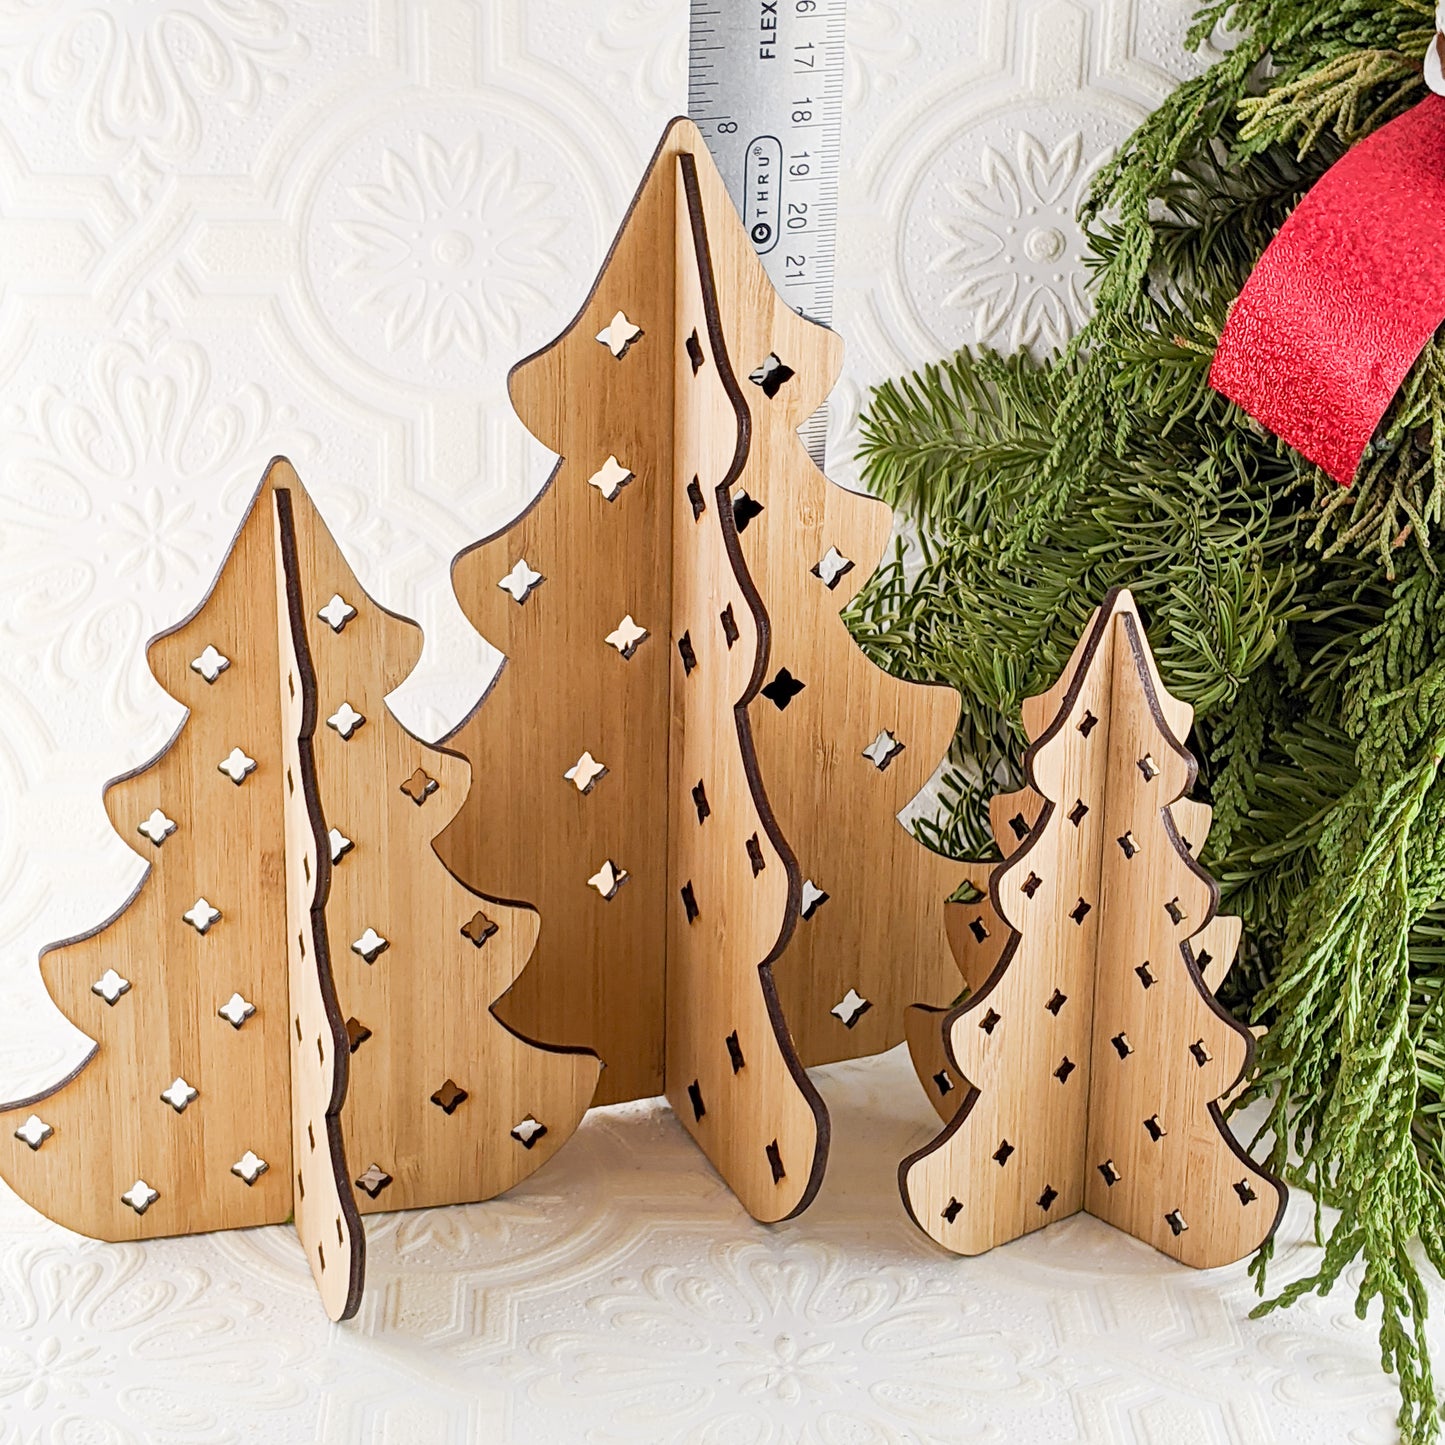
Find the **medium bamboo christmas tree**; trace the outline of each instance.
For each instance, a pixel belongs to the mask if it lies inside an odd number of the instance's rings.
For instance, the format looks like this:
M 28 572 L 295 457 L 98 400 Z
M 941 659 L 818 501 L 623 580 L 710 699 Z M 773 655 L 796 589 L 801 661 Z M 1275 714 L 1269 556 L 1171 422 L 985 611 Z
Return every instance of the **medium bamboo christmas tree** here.
M 1257 1248 L 1278 1222 L 1284 1189 L 1253 1166 L 1231 1138 L 1214 1103 L 1241 1078 L 1250 1053 L 1250 1035 L 1221 1011 L 1199 969 L 1239 934 L 1215 913 L 1216 891 L 1180 834 L 1174 810 L 1194 778 L 1194 763 L 1181 743 L 1193 714 L 1161 688 L 1131 596 L 1120 589 L 1105 599 L 1055 689 L 1025 705 L 1036 739 L 1025 756 L 1030 782 L 1042 804 L 1024 840 L 989 877 L 993 917 L 1010 931 L 990 976 L 945 1023 L 950 1065 L 968 1089 L 943 1134 L 900 1168 L 905 1200 L 921 1227 L 952 1250 L 973 1254 L 1084 1209 L 1191 1265 L 1228 1263 Z
M 415 661 L 417 632 L 363 594 L 288 463 L 276 460 L 255 496 L 213 590 L 191 619 L 152 642 L 147 657 L 161 686 L 188 706 L 188 718 L 159 758 L 106 790 L 109 817 L 151 864 L 136 893 L 106 925 L 45 953 L 41 969 L 57 1005 L 98 1041 L 83 1066 L 53 1091 L 15 1106 L 0 1122 L 0 1175 L 47 1216 L 96 1238 L 131 1239 L 280 1222 L 293 1215 L 328 1311 L 340 1319 L 358 1305 L 365 1249 L 359 1211 L 486 1198 L 532 1172 L 569 1135 L 588 1105 L 599 1069 L 595 1058 L 537 1047 L 507 1031 L 487 1010 L 524 964 L 536 926 L 532 913 L 483 901 L 456 883 L 430 851 L 430 838 L 466 790 L 466 764 L 409 736 L 382 701 Z
M 914 843 L 895 821 L 944 753 L 958 709 L 949 691 L 908 686 L 876 669 L 852 642 L 840 614 L 883 549 L 892 523 L 887 507 L 829 485 L 809 460 L 796 429 L 824 398 L 840 366 L 838 338 L 793 313 L 772 291 L 695 127 L 678 120 L 666 132 L 591 295 L 567 333 L 513 371 L 511 393 L 521 420 L 562 458 L 546 488 L 517 523 L 458 558 L 453 575 L 463 609 L 507 659 L 491 692 L 454 740 L 473 763 L 472 798 L 437 846 L 455 873 L 486 893 L 531 902 L 542 919 L 533 961 L 497 1010 L 517 1031 L 595 1050 L 607 1066 L 598 1097 L 615 1101 L 663 1091 L 754 1214 L 773 1219 L 804 1205 L 821 1174 L 826 1118 L 800 1066 L 884 1049 L 900 1039 L 908 1002 L 952 1000 L 959 988 L 943 916 L 958 868 Z M 752 1079 L 764 1068 L 776 1082 L 757 1095 Z
M 897 672 L 955 682 L 965 697 L 959 747 L 983 765 L 977 774 L 955 773 L 955 804 L 927 836 L 967 856 L 982 850 L 989 793 L 1021 783 L 1018 704 L 1056 676 L 1086 619 L 1087 600 L 1123 583 L 1139 598 L 1169 686 L 1197 709 L 1201 776 L 1214 817 L 1204 856 L 1250 941 L 1225 990 L 1266 1024 L 1255 1089 L 1272 1098 L 1270 1165 L 1338 1207 L 1318 1269 L 1262 1309 L 1335 1284 L 1362 1254 L 1359 1308 L 1379 1301 L 1384 1364 L 1401 1375 L 1405 1439 L 1434 1440 L 1439 1426 L 1422 1328 L 1428 1296 L 1412 1248 L 1445 1267 L 1442 992 L 1445 987 L 1445 736 L 1442 732 L 1445 578 L 1436 555 L 1445 489 L 1445 356 L 1437 335 L 1410 372 L 1348 490 L 1263 430 L 1208 385 L 1220 329 L 1267 244 L 1341 152 L 1424 99 L 1421 59 L 1435 32 L 1431 6 L 1411 0 L 1250 0 L 1201 9 L 1191 39 L 1203 45 L 1226 19 L 1235 48 L 1164 101 L 1102 174 L 1091 205 L 1095 316 L 1066 354 L 1045 362 L 965 352 L 877 394 L 865 423 L 867 472 L 874 488 L 922 522 L 932 559 L 914 579 L 888 572 L 857 607 L 857 635 Z M 1371 227 L 1369 198 L 1341 232 Z

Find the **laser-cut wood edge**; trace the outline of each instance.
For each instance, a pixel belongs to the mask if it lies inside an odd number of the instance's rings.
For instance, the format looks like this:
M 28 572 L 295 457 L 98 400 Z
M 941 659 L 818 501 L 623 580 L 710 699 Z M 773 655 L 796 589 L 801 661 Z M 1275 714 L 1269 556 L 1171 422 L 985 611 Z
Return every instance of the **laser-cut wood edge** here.
M 291 485 L 300 485 L 288 462 L 277 458 L 268 470 L 276 516 L 278 621 L 282 641 L 276 691 L 283 718 L 292 720 L 283 742 L 299 776 L 299 790 L 282 801 L 287 810 L 285 862 L 290 919 L 286 946 L 291 953 L 291 931 L 312 941 L 311 956 L 290 953 L 291 1006 L 298 1028 L 287 1036 L 291 1051 L 290 1108 L 293 1121 L 293 1159 L 300 1161 L 294 1205 L 295 1225 L 326 1312 L 334 1322 L 354 1317 L 360 1305 L 365 1275 L 365 1234 L 351 1182 L 341 1124 L 349 1077 L 348 1033 L 335 990 L 326 916 L 332 869 L 313 750 L 318 708 L 315 672 L 307 640 Z M 330 1040 L 330 1059 L 310 1060 L 311 1025 L 318 1007 Z M 333 1217 L 337 1238 L 329 1266 L 325 1254 Z M 299 679 L 299 698 L 285 685 L 290 666 Z M 319 1123 L 325 1148 L 317 1151 L 312 1141 Z M 312 1177 L 309 1195 L 301 1183 L 305 1173 Z M 346 1259 L 345 1271 L 335 1268 L 338 1253 Z M 316 863 L 302 871 L 302 859 L 312 857 Z
M 959 1030 L 976 1019 L 988 1034 L 995 1016 L 988 1001 L 1008 971 L 1021 937 L 1016 931 L 1010 938 L 993 973 L 980 990 L 948 1014 L 941 1030 L 938 1010 L 917 1010 L 910 1020 L 918 1042 L 910 1047 L 927 1088 L 927 1069 L 938 1056 L 930 1034 L 942 1034 L 944 1062 L 963 1097 L 940 1135 L 899 1163 L 899 1184 L 907 1211 L 921 1229 L 949 1247 L 932 1220 L 938 1215 L 951 1225 L 968 1197 L 969 1180 L 953 1180 L 954 1196 L 945 1204 L 936 1178 L 926 1183 L 914 1173 L 949 1142 L 967 1122 L 982 1092 L 971 1084 L 953 1049 Z M 1193 717 L 1177 706 L 1166 711 L 1158 695 L 1162 690 L 1127 590 L 1117 589 L 1107 596 L 1070 660 L 1067 690 L 1050 689 L 1058 707 L 1050 724 L 1041 726 L 1042 709 L 1031 709 L 1029 732 L 1037 735 L 1025 758 L 1031 788 L 1038 788 L 1032 763 L 1039 750 L 1065 725 L 1073 710 L 1079 685 L 1091 667 L 1107 627 L 1122 626 L 1144 699 L 1162 745 L 1177 751 L 1189 786 L 1194 776 L 1194 760 L 1174 734 L 1167 718 Z M 1267 1230 L 1239 1251 L 1226 1248 L 1226 1258 L 1210 1257 L 1207 1245 L 1190 1244 L 1197 1258 L 1185 1261 L 1209 1267 L 1238 1257 L 1271 1236 L 1282 1216 L 1287 1196 L 1283 1184 L 1254 1162 L 1226 1126 L 1219 1103 L 1247 1072 L 1253 1044 L 1252 1033 L 1220 1007 L 1186 940 L 1180 941 L 1178 962 L 1193 986 L 1192 998 L 1243 1046 L 1238 1075 L 1205 1106 L 1217 1142 L 1246 1170 L 1245 1185 L 1260 1181 L 1276 1190 L 1277 1204 Z M 1209 904 L 1203 924 L 1193 929 L 1192 939 L 1216 942 L 1223 955 L 1209 977 L 1215 984 L 1223 975 L 1238 939 L 1238 920 L 1214 915 L 1218 891 L 1180 836 L 1168 805 L 1159 808 L 1159 818 L 1173 848 L 1174 861 L 1206 886 Z M 1031 835 L 990 875 L 990 902 L 1003 918 L 999 892 L 1005 875 L 1014 875 L 1044 834 L 1056 804 L 1046 799 Z M 1016 1236 L 1016 1229 L 962 1252 L 975 1253 Z M 1197 810 L 1189 815 L 1196 826 L 1208 818 Z M 1180 1219 L 1176 1239 L 1191 1227 Z M 1039 1218 L 1030 1228 L 1053 1221 Z
M 175 791 L 162 799 L 188 832 L 205 795 L 232 809 L 265 811 L 265 795 L 218 783 L 214 765 L 221 733 L 239 729 L 254 747 L 256 689 L 275 694 L 274 541 L 263 479 L 235 530 L 203 599 L 182 620 L 152 636 L 145 647 L 150 668 L 161 688 L 188 709 L 185 717 L 158 753 L 107 782 L 101 795 L 113 828 L 148 864 L 128 898 L 101 923 L 41 950 L 40 970 L 55 1006 L 91 1037 L 93 1046 L 79 1065 L 55 1085 L 0 1107 L 0 1173 L 38 1212 L 92 1237 L 120 1241 L 284 1221 L 290 1212 L 289 1141 L 284 1106 L 254 1129 L 244 1114 L 230 1112 L 219 1075 L 237 1070 L 241 1097 L 265 1096 L 276 1073 L 272 1052 L 285 1058 L 284 1015 L 273 1029 L 253 1017 L 241 1038 L 203 1002 L 206 990 L 240 978 L 247 997 L 259 1000 L 269 988 L 264 960 L 242 974 L 216 968 L 216 959 L 244 954 L 243 937 L 224 931 L 204 941 L 175 925 L 195 894 L 177 900 L 202 875 L 210 889 L 217 872 L 205 870 L 204 828 L 197 828 L 204 856 L 189 862 L 191 838 L 170 842 L 168 855 L 135 844 L 133 810 L 139 797 L 165 785 Z M 257 635 L 258 655 L 230 672 L 229 700 L 217 708 L 188 658 L 203 625 L 213 641 L 228 639 L 230 598 L 258 599 L 267 620 Z M 156 1048 L 156 1022 L 165 1018 L 164 968 L 156 968 L 155 947 L 134 931 L 143 916 L 166 921 L 173 950 L 184 959 L 180 982 L 196 992 L 200 1027 L 166 1058 Z M 153 1095 L 173 1073 L 201 1086 L 181 1125 Z M 44 1108 L 51 1133 L 36 1150 L 16 1143 L 17 1111 Z M 275 1174 L 243 1182 L 230 1167 L 248 1146 L 257 1148 Z M 123 1187 L 142 1178 L 159 1191 L 153 1204 L 126 1209 L 116 1203 Z M 101 1001 L 90 980 L 112 963 L 126 980 L 123 992 Z M 252 907 L 252 927 L 281 937 L 281 911 Z M 135 1096 L 135 1110 L 118 1129 L 105 1113 L 110 1098 Z M 266 872 L 264 834 L 242 868 L 247 877 Z M 187 975 L 194 950 L 207 949 L 214 978 Z M 213 833 L 227 826 L 219 816 L 211 820 Z M 115 932 L 129 915 L 133 928 Z
M 757 759 L 748 708 L 767 678 L 770 655 L 770 614 L 743 559 L 730 500 L 732 487 L 749 459 L 752 434 L 750 409 L 734 373 L 720 319 L 708 227 L 694 155 L 679 154 L 677 303 L 674 315 L 691 311 L 690 300 L 700 305 L 717 382 L 729 408 L 735 439 L 730 461 L 712 488 L 712 516 L 726 562 L 753 623 L 757 640 L 749 677 L 731 706 L 732 738 L 720 737 L 721 747 L 736 747 L 754 812 L 785 871 L 785 900 L 772 944 L 753 970 L 745 965 L 727 981 L 732 1004 L 718 1022 L 669 1008 L 668 1096 L 678 1114 L 753 1215 L 768 1221 L 792 1217 L 808 1206 L 822 1183 L 829 1145 L 829 1117 L 821 1097 L 799 1061 L 777 995 L 772 966 L 783 953 L 797 925 L 802 882 L 795 858 L 774 817 Z M 757 1113 L 758 1099 L 741 1118 L 734 1110 L 727 1130 L 701 1129 L 701 1120 L 689 1120 L 683 1075 L 692 1073 L 691 1060 L 704 1050 L 706 1042 L 691 1031 L 719 1036 L 750 1011 L 746 989 L 760 989 L 777 1054 L 807 1115 L 764 1092 L 760 1103 L 778 1109 L 773 1117 Z M 809 1161 L 802 1185 L 784 1192 L 793 1202 L 779 1209 L 777 1190 L 783 1179 L 761 1180 L 759 1165 L 768 1139 L 785 1166 L 802 1151 Z M 700 981 L 670 946 L 667 990 L 696 988 Z M 675 667 L 673 716 L 686 719 L 690 678 L 678 679 Z M 725 917 L 747 917 L 751 898 L 740 891 L 738 897 L 721 902 Z M 683 432 L 708 432 L 706 413 L 682 424 Z M 696 386 L 679 392 L 677 412 L 695 405 Z M 686 606 L 686 585 L 674 582 L 674 607 Z M 676 857 L 688 834 L 679 829 L 668 852 Z M 711 715 L 700 720 L 704 729 L 723 728 L 722 720 Z M 678 547 L 686 547 L 686 523 L 674 529 Z M 710 611 L 718 599 L 715 587 L 703 603 Z M 732 1082 L 741 1082 L 743 1073 L 734 1070 Z M 680 496 L 672 500 L 680 512 L 684 504 Z M 805 1138 L 805 1116 L 813 1137 Z
M 687 340 L 671 299 L 656 295 L 675 280 L 675 155 L 690 154 L 698 173 L 715 269 L 720 244 L 727 253 L 726 295 L 741 297 L 722 318 L 728 354 L 748 351 L 762 326 L 773 337 L 793 337 L 794 324 L 806 333 L 785 347 L 796 379 L 766 405 L 743 380 L 736 354 L 734 382 L 749 404 L 755 447 L 763 417 L 770 446 L 786 442 L 789 467 L 799 455 L 815 473 L 796 434 L 783 426 L 814 392 L 825 393 L 841 352 L 836 335 L 796 320 L 765 281 L 697 132 L 689 121 L 669 125 L 581 309 L 558 337 L 511 369 L 509 387 L 517 414 L 539 439 L 562 457 L 545 487 L 515 520 L 457 556 L 452 572 L 458 599 L 476 628 L 510 658 L 498 674 L 492 691 L 451 740 L 473 760 L 475 805 L 438 838 L 438 851 L 457 875 L 486 895 L 534 904 L 542 917 L 542 931 L 529 980 L 502 1001 L 498 1017 L 534 1036 L 592 1045 L 610 1064 L 599 1103 L 635 1097 L 659 1087 L 646 1065 L 655 1055 L 661 1070 L 663 1030 L 651 1030 L 652 979 L 631 990 L 632 975 L 605 962 L 600 943 L 619 924 L 616 916 L 598 915 L 576 885 L 574 859 L 533 839 L 496 841 L 497 820 L 527 813 L 539 833 L 535 818 L 511 781 L 490 776 L 491 788 L 483 786 L 488 754 L 512 753 L 505 724 L 487 718 L 514 716 L 518 697 L 529 710 L 543 682 L 535 673 L 570 649 L 595 646 L 590 631 L 600 622 L 603 631 L 624 611 L 654 636 L 630 668 L 659 653 L 660 625 L 593 581 L 591 572 L 671 566 L 670 530 L 666 563 L 635 545 L 623 548 L 608 534 L 649 501 L 652 487 L 683 486 L 690 478 L 670 475 L 677 458 L 669 436 L 666 457 L 652 457 L 643 428 L 657 423 L 633 396 L 644 383 L 671 402 L 678 378 L 671 370 Z M 943 1002 L 957 994 L 957 974 L 946 940 L 943 903 L 957 881 L 954 867 L 902 832 L 894 814 L 923 785 L 934 763 L 931 728 L 938 730 L 937 757 L 945 753 L 958 703 L 941 685 L 909 712 L 917 721 L 903 732 L 910 750 L 876 789 L 881 796 L 924 767 L 917 781 L 887 812 L 892 864 L 906 850 L 920 861 L 893 869 L 914 884 L 883 890 L 898 903 L 899 933 L 922 934 L 915 917 L 925 888 L 938 884 L 927 912 L 937 945 L 931 949 L 897 945 L 870 1000 L 880 1006 L 852 1017 L 852 1030 L 833 1012 L 839 997 L 806 985 L 807 1009 L 800 1012 L 790 993 L 808 973 L 797 930 L 767 982 L 806 1063 L 861 1054 L 895 1043 L 902 1034 L 902 1004 L 932 992 Z M 843 639 L 861 667 L 875 670 L 847 636 L 839 611 L 886 544 L 888 512 L 877 500 L 850 494 L 818 477 L 817 494 L 785 486 L 774 515 L 795 554 L 788 562 L 827 605 L 828 634 Z M 618 676 L 627 693 L 599 693 L 587 653 L 567 677 L 574 703 L 590 716 L 652 717 L 640 701 L 635 672 Z M 828 525 L 848 526 L 839 536 L 872 538 L 866 547 L 836 543 L 856 566 L 835 590 L 806 572 L 819 559 L 811 553 L 798 567 L 804 541 L 794 527 L 818 528 L 827 515 Z M 757 733 L 770 716 L 771 704 L 757 701 L 761 688 L 753 694 L 754 746 L 776 818 L 796 859 L 798 850 L 778 805 L 779 756 L 792 760 L 818 755 L 815 741 L 773 743 L 766 755 Z M 600 804 L 626 775 L 611 754 L 577 736 L 564 764 L 560 744 L 539 764 L 530 795 L 550 810 L 550 770 L 570 765 L 583 745 L 613 771 L 596 792 Z M 621 901 L 634 903 L 652 884 L 641 867 L 591 841 L 595 817 L 579 812 L 572 847 L 587 852 L 589 868 L 606 855 L 633 871 Z M 843 768 L 816 783 L 818 793 L 831 789 L 829 817 L 840 827 L 858 821 L 846 799 L 860 784 Z M 872 892 L 862 885 L 833 892 L 822 923 L 808 925 L 821 938 L 844 908 L 861 910 L 877 924 Z M 496 585 L 520 559 L 548 578 L 520 607 Z M 584 488 L 609 455 L 634 478 L 605 504 Z M 776 617 L 780 614 L 758 568 L 768 562 L 748 547 L 767 535 L 769 518 L 753 523 L 740 549 L 754 583 Z M 643 333 L 621 356 L 594 343 L 619 310 Z M 881 773 L 862 754 L 879 726 L 897 724 L 882 715 L 865 737 L 837 741 L 838 757 L 855 768 Z M 856 952 L 843 947 L 825 959 L 824 979 L 842 978 L 837 994 L 844 993 Z M 559 948 L 558 918 L 586 919 L 589 935 L 570 950 Z M 627 998 L 626 1016 L 604 1027 L 588 1023 L 587 1009 L 601 1015 L 608 999 Z M 583 590 L 594 600 L 585 611 L 560 600 L 560 591 Z M 678 889 L 661 889 L 655 916 L 666 921 Z M 639 366 L 651 350 L 668 359 L 668 373 Z M 908 976 L 926 960 L 930 973 L 927 988 Z M 620 435 L 640 449 L 643 465 L 618 445 Z M 869 833 L 869 862 L 887 843 Z M 619 1063 L 641 1062 L 621 1085 Z M 642 220 L 654 235 L 645 246 L 637 241 Z M 810 1053 L 798 1036 L 803 1026 L 817 1045 Z M 636 946 L 637 929 L 628 957 L 652 957 Z M 672 789 L 694 785 L 692 777 L 674 779 Z M 487 856 L 492 845 L 508 850 L 505 858 Z M 739 327 L 733 311 L 757 318 Z M 777 663 L 778 639 L 773 635 L 769 655 Z M 905 686 L 880 671 L 877 675 L 902 690 Z M 729 326 L 743 338 L 740 352 Z M 695 506 L 706 503 L 700 484 Z M 800 912 L 801 891 L 790 906 Z M 670 791 L 659 783 L 653 797 Z M 719 498 L 705 499 L 716 512 Z

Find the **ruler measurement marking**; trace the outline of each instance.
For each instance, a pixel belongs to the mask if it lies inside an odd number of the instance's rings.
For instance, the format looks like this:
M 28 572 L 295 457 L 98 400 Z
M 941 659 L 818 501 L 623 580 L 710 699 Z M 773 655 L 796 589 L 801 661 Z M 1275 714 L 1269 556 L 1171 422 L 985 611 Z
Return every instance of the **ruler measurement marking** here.
M 689 114 L 701 130 L 773 285 L 790 308 L 825 325 L 831 320 L 844 74 L 843 36 L 848 0 L 692 0 L 689 42 Z M 810 452 L 821 466 L 827 419 L 821 410 L 799 430 Z

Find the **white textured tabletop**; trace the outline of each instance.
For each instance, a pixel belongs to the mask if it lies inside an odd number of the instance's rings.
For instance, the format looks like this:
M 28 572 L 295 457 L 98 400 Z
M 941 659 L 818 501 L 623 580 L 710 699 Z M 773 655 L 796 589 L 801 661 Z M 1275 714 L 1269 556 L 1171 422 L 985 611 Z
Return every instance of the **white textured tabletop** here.
M 661 1101 L 596 1112 L 552 1163 L 506 1197 L 485 1204 L 369 1218 L 366 1297 L 355 1321 L 334 1327 L 324 1317 L 294 1231 L 284 1227 L 123 1246 L 85 1241 L 39 1218 L 6 1191 L 0 1198 L 0 1437 L 6 1445 L 562 1445 L 981 1445 L 1245 1445 L 1385 1442 L 1393 1438 L 1394 1391 L 1379 1369 L 1373 1326 L 1356 1320 L 1346 1291 L 1251 1322 L 1254 1294 L 1244 1266 L 1197 1273 L 1083 1215 L 971 1261 L 943 1254 L 905 1218 L 895 1183 L 896 1160 L 936 1127 L 902 1049 L 880 1058 L 818 1070 L 834 1121 L 830 1171 L 815 1205 L 796 1221 L 767 1228 L 748 1218 Z M 1309 1205 L 1295 1198 L 1281 1230 L 1280 1284 L 1314 1266 Z
M 447 587 L 449 558 L 520 510 L 551 466 L 509 411 L 503 382 L 511 362 L 557 335 L 584 295 L 663 123 L 685 105 L 685 0 L 80 0 L 0 5 L 0 1099 L 44 1088 L 79 1062 L 87 1043 L 50 1003 L 35 967 L 40 947 L 106 918 L 138 879 L 141 859 L 108 828 L 101 784 L 155 755 L 182 715 L 144 669 L 144 641 L 198 602 L 269 456 L 290 454 L 365 585 L 427 628 L 427 654 L 394 706 L 417 730 L 436 737 L 480 695 L 495 659 L 467 628 Z M 1374 1335 L 1342 1295 L 1252 1324 L 1243 1268 L 1201 1278 L 1083 1218 L 974 1262 L 942 1257 L 903 1217 L 894 1181 L 895 1160 L 924 1136 L 928 1113 L 903 1059 L 823 1070 L 836 1134 L 822 1197 L 799 1221 L 769 1230 L 749 1222 L 661 1106 L 602 1113 L 530 1184 L 489 1205 L 371 1220 L 367 1300 L 353 1325 L 326 1325 L 289 1229 L 120 1247 L 77 1240 L 0 1191 L 0 1445 L 442 1445 L 465 1442 L 1014 1442 L 1382 1441 L 1392 1439 L 1393 1391 L 1379 1371 Z M 832 411 L 830 471 L 848 483 L 855 416 L 869 384 L 972 341 L 1044 349 L 1067 338 L 1087 314 L 1075 207 L 1098 163 L 1181 74 L 1188 0 L 851 0 L 836 321 L 849 353 Z M 1278 1279 L 1309 1267 L 1306 1206 L 1289 1212 Z

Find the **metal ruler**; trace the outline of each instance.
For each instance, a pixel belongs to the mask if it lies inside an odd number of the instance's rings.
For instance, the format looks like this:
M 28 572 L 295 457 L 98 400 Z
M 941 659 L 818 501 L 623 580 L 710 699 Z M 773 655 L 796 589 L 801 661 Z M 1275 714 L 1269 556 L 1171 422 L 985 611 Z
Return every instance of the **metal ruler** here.
M 689 116 L 700 128 L 774 287 L 799 313 L 828 326 L 832 317 L 844 60 L 845 0 L 692 0 L 689 52 Z M 827 408 L 823 406 L 800 431 L 818 466 L 824 462 Z

